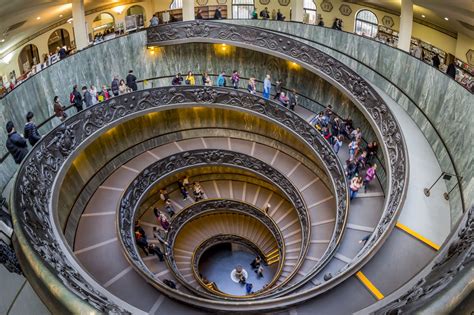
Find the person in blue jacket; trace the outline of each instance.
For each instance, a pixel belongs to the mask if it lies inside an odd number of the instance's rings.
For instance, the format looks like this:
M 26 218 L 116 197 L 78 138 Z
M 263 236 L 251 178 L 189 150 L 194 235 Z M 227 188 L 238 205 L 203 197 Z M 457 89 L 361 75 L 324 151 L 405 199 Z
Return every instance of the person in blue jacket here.
M 220 75 L 218 77 L 217 81 L 217 85 L 220 87 L 224 87 L 226 86 L 226 82 L 225 73 L 223 70 Z

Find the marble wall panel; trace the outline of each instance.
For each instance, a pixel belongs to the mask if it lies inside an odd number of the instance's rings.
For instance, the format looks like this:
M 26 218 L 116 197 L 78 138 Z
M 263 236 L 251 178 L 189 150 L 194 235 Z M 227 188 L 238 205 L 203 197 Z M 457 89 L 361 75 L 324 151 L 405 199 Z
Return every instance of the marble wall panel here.
M 203 44 L 188 44 L 176 46 L 168 46 L 157 49 L 153 55 L 146 49 L 146 37 L 143 31 L 97 45 L 56 64 L 37 74 L 17 87 L 16 90 L 0 101 L 0 125 L 4 126 L 6 121 L 11 119 L 21 131 L 24 123 L 24 116 L 29 109 L 35 113 L 36 121 L 43 121 L 52 114 L 52 101 L 55 95 L 59 96 L 63 104 L 68 104 L 69 94 L 74 84 L 100 87 L 104 84 L 109 85 L 114 75 L 124 78 L 129 69 L 133 69 L 136 76 L 140 79 L 172 75 L 178 72 L 184 73 L 190 70 L 198 72 L 220 73 L 223 69 L 228 73 L 238 68 L 242 76 L 248 77 L 255 76 L 262 81 L 266 73 L 271 74 L 274 82 L 277 78 L 281 79 L 286 87 L 294 88 L 325 106 L 331 104 L 339 115 L 344 117 L 351 116 L 356 126 L 361 126 L 365 138 L 370 141 L 376 138 L 365 118 L 345 95 L 321 78 L 300 67 L 296 67 L 282 59 L 249 50 L 232 47 L 225 53 L 217 45 Z M 1 172 L 0 187 L 4 186 L 16 169 L 13 162 L 9 157 L 7 163 L 0 165 Z M 6 134 L 3 129 L 0 135 L 0 155 L 6 152 L 4 146 Z M 306 107 L 314 111 L 319 111 L 322 107 L 312 102 L 305 102 Z M 40 131 L 44 133 L 52 128 L 49 124 Z M 162 79 L 157 86 L 167 85 Z

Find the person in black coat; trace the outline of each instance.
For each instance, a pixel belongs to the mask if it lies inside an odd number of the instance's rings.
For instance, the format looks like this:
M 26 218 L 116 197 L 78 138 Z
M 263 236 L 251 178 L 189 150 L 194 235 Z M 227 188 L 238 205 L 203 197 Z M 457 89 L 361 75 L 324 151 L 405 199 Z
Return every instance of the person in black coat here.
M 285 16 L 281 13 L 280 9 L 278 9 L 277 14 L 277 21 L 283 21 L 285 20 Z
M 114 96 L 118 96 L 119 94 L 119 80 L 117 76 L 115 76 L 111 84 L 111 89 Z
M 77 112 L 79 112 L 83 110 L 83 101 L 81 93 L 77 90 L 77 85 L 73 85 L 73 90 L 70 95 L 70 102 L 77 110 Z
M 222 19 L 222 15 L 221 8 L 219 7 L 215 10 L 214 19 L 218 20 Z
M 433 67 L 436 67 L 434 68 L 439 69 L 440 63 L 441 63 L 438 55 L 436 54 L 435 54 L 432 59 Z
M 6 143 L 6 147 L 9 152 L 13 157 L 16 164 L 20 164 L 27 154 L 28 152 L 27 143 L 25 139 L 19 134 L 15 130 L 13 122 L 8 121 L 6 125 L 6 129 L 8 134 L 8 137 Z
M 171 84 L 174 85 L 181 85 L 183 80 L 183 76 L 182 78 L 181 73 L 178 73 L 173 79 Z
M 136 82 L 137 80 L 136 76 L 133 75 L 133 70 L 130 70 L 129 73 L 126 78 L 126 83 L 129 88 L 133 90 L 131 91 L 137 91 L 138 87 Z
M 32 112 L 28 112 L 26 116 L 27 123 L 25 124 L 24 129 L 24 138 L 28 140 L 32 147 L 33 146 L 41 139 L 41 136 L 38 131 L 36 125 L 33 121 L 34 114 Z
M 86 106 L 86 108 L 87 108 L 93 105 L 93 97 L 89 90 L 88 90 L 86 86 L 84 86 L 82 87 L 83 95 L 84 102 Z
M 448 66 L 446 74 L 452 78 L 455 79 L 456 75 L 456 69 L 454 63 L 455 62 L 451 62 Z
M 156 245 L 154 244 L 149 244 L 148 248 L 148 252 L 152 255 L 154 255 L 158 256 L 159 259 L 162 263 L 164 260 L 164 255 L 160 248 Z

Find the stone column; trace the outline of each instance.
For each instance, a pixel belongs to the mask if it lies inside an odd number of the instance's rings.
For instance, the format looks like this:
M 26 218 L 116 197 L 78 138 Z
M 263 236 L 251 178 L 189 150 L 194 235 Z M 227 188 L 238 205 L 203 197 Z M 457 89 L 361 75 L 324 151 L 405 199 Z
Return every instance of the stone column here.
M 408 52 L 410 51 L 410 42 L 412 33 L 413 19 L 413 0 L 402 0 L 401 3 L 400 29 L 399 31 L 398 48 L 399 48 Z
M 304 1 L 302 0 L 292 0 L 291 3 L 291 13 L 292 11 L 291 17 L 291 21 L 299 22 L 303 22 L 304 14 Z
M 183 9 L 182 7 L 183 13 L 183 21 L 187 21 L 194 20 L 195 18 L 194 5 L 194 1 L 196 0 L 183 0 Z
M 84 0 L 72 0 L 72 11 L 73 21 L 74 35 L 76 47 L 77 50 L 81 50 L 87 47 L 89 44 L 85 18 Z

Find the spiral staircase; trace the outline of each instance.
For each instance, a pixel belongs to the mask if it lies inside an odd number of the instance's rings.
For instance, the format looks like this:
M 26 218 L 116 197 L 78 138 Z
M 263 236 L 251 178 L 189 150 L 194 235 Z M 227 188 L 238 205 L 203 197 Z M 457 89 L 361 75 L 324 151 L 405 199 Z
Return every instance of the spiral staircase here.
M 382 146 L 378 160 L 383 174 L 350 202 L 343 164 L 349 156 L 344 148 L 336 155 L 332 147 L 310 123 L 315 113 L 300 106 L 293 112 L 275 102 L 243 91 L 221 87 L 185 86 L 152 88 L 117 97 L 74 115 L 43 137 L 21 165 L 15 180 L 11 201 L 16 234 L 16 249 L 24 272 L 53 312 L 89 313 L 181 314 L 233 312 L 240 313 L 339 314 L 377 312 L 384 313 L 403 308 L 402 301 L 369 309 L 411 281 L 436 255 L 436 249 L 405 233 L 408 229 L 396 220 L 405 210 L 410 170 L 404 133 L 390 106 L 367 81 L 345 65 L 304 42 L 280 33 L 214 22 L 194 22 L 160 26 L 147 31 L 148 46 L 173 45 L 190 42 L 226 43 L 277 55 L 299 63 L 345 91 L 370 123 Z M 273 272 L 262 288 L 248 294 L 230 294 L 215 283 L 232 279 L 207 279 L 201 273 L 203 258 L 212 246 L 222 243 L 231 244 L 262 258 L 264 269 Z M 134 237 L 137 223 L 144 230 L 149 244 L 156 244 L 164 254 L 164 261 L 140 249 Z M 174 215 L 169 215 L 159 193 L 167 189 Z M 205 198 L 195 201 L 192 190 L 193 182 L 200 182 Z M 177 184 L 184 177 L 190 178 L 185 199 Z M 170 226 L 164 228 L 156 218 L 154 208 L 165 215 Z M 391 260 L 398 261 L 404 259 L 397 270 L 386 270 Z M 249 260 L 237 263 L 250 270 Z

